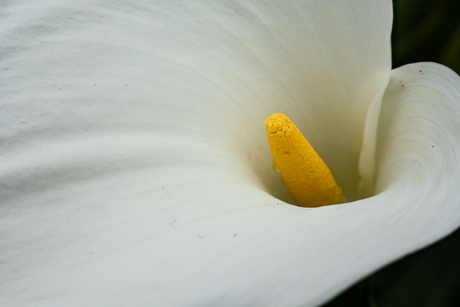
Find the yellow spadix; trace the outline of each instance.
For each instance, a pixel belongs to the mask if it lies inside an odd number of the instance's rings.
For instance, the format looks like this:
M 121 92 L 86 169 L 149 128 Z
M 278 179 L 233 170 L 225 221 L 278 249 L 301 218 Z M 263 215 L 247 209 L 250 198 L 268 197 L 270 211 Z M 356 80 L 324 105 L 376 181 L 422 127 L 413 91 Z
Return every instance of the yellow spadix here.
M 340 203 L 343 199 L 341 191 L 329 169 L 295 125 L 285 114 L 274 114 L 265 120 L 265 127 L 271 152 L 273 159 L 273 167 L 276 172 L 280 173 L 290 194 L 293 198 L 296 205 L 304 207 L 316 207 Z

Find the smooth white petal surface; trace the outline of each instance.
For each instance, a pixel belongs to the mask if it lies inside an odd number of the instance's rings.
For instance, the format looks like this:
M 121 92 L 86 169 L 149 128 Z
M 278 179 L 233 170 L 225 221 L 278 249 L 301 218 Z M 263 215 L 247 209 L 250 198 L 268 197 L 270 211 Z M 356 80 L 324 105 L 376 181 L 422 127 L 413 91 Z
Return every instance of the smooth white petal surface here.
M 357 166 L 366 113 L 371 102 L 388 81 L 391 65 L 390 61 L 391 1 L 294 1 L 290 2 L 230 1 L 184 3 L 180 1 L 79 1 L 74 2 L 32 1 L 11 2 L 3 5 L 0 32 L 2 40 L 1 68 L 2 120 L 8 124 L 1 133 L 2 140 L 8 139 L 7 153 L 27 152 L 33 143 L 73 142 L 76 146 L 96 149 L 91 142 L 95 137 L 122 140 L 121 136 L 146 137 L 152 142 L 167 135 L 171 138 L 183 137 L 200 144 L 206 150 L 217 147 L 225 152 L 231 149 L 234 156 L 244 162 L 272 194 L 282 195 L 279 176 L 271 171 L 271 161 L 263 125 L 265 118 L 278 111 L 290 116 L 330 167 L 349 200 L 355 199 L 358 180 Z M 39 191 L 43 186 L 28 184 L 29 188 Z M 110 164 L 100 173 L 113 169 Z M 101 139 L 94 144 L 104 147 Z M 81 176 L 94 176 L 87 171 Z M 108 155 L 98 154 L 105 159 Z
M 452 231 L 459 223 L 459 157 L 460 79 L 442 65 L 418 64 L 395 70 L 383 102 L 380 130 L 377 187 L 381 193 L 375 197 L 348 204 L 312 209 L 277 204 L 275 200 L 244 179 L 239 170 L 198 163 L 181 158 L 182 164 L 144 167 L 134 171 L 108 175 L 97 180 L 80 181 L 68 186 L 57 183 L 55 189 L 38 193 L 27 193 L 2 205 L 1 299 L 2 305 L 141 305 L 151 303 L 171 305 L 315 305 L 387 262 L 425 245 Z M 185 176 L 193 167 L 202 169 L 201 182 Z M 107 151 L 118 148 L 117 154 L 128 159 L 131 154 L 106 141 Z M 171 154 L 170 160 L 179 159 L 181 150 L 188 150 L 184 140 L 184 147 L 176 144 L 177 157 Z M 147 140 L 133 138 L 125 147 L 137 146 Z M 166 174 L 161 188 L 155 180 L 155 173 Z M 157 148 L 172 149 L 168 140 L 157 144 Z M 60 165 L 57 155 L 51 164 Z M 146 152 L 152 149 L 146 145 Z
M 282 193 L 271 186 L 280 181 L 272 171 L 262 123 L 272 112 L 283 112 L 306 121 L 298 125 L 341 176 L 350 168 L 350 196 L 357 183 L 357 161 L 367 108 L 388 80 L 391 3 L 379 1 L 319 2 L 260 5 L 232 2 L 189 6 L 179 3 L 78 2 L 58 5 L 46 1 L 4 5 L 1 35 L 5 47 L 0 57 L 1 102 L 0 231 L 0 305 L 11 306 L 151 305 L 246 306 L 319 304 L 376 268 L 443 236 L 458 226 L 458 194 L 449 190 L 459 185 L 458 172 L 458 77 L 438 65 L 420 76 L 405 68 L 394 72 L 396 78 L 405 73 L 405 90 L 393 79 L 383 102 L 381 131 L 389 131 L 380 135 L 377 181 L 378 196 L 349 204 L 316 209 L 300 208 L 284 204 L 265 191 Z M 423 139 L 442 135 L 439 152 L 416 150 Z M 428 106 L 412 114 L 413 99 L 421 99 Z M 450 172 L 435 183 L 429 175 L 441 169 Z M 415 130 L 401 142 L 393 141 L 408 128 Z M 408 113 L 415 118 L 408 127 L 404 120 Z
M 460 78 L 443 66 L 432 64 L 415 64 L 395 70 L 383 100 L 379 134 L 377 189 L 381 194 L 368 199 L 341 205 L 310 209 L 277 204 L 275 200 L 244 179 L 238 170 L 186 161 L 175 166 L 152 167 L 110 176 L 105 180 L 78 182 L 67 188 L 57 187 L 53 192 L 24 195 L 15 206 L 2 206 L 1 302 L 5 305 L 143 305 L 147 304 L 207 306 L 317 305 L 348 285 L 386 263 L 442 237 L 457 227 L 460 222 L 459 167 Z M 183 173 L 198 167 L 203 170 L 202 183 L 187 177 Z M 170 175 L 164 178 L 164 188 L 154 184 L 155 171 Z M 168 148 L 166 140 L 159 148 Z M 135 139 L 125 147 L 136 145 Z M 127 152 L 119 151 L 119 155 L 127 156 Z M 176 173 L 181 180 L 172 180 Z

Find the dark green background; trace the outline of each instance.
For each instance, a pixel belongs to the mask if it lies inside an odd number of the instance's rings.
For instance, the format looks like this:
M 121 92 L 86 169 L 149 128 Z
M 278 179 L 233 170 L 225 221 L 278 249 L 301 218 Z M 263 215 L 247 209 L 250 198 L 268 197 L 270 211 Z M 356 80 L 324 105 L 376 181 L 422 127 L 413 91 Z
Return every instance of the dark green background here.
M 448 237 L 414 254 L 408 256 L 386 267 L 355 285 L 324 306 L 329 307 L 355 306 L 362 307 L 460 307 L 460 229 Z M 460 0 L 394 0 L 394 19 L 392 39 L 393 69 L 408 63 L 429 61 L 441 63 L 449 67 L 460 74 Z
M 414 62 L 431 61 L 443 64 L 460 73 L 460 0 L 394 0 L 394 19 L 392 36 L 393 68 Z

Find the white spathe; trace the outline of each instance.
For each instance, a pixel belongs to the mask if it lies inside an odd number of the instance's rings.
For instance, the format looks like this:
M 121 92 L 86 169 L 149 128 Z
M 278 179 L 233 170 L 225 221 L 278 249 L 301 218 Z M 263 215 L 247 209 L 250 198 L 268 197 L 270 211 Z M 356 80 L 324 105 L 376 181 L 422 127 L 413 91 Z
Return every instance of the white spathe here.
M 390 71 L 391 1 L 294 1 L 282 4 L 241 1 L 198 2 L 150 1 L 82 1 L 55 4 L 51 0 L 4 4 L 1 21 L 0 86 L 0 157 L 0 306 L 148 306 L 279 306 L 318 305 L 381 266 L 447 235 L 460 224 L 459 199 L 460 110 L 459 77 L 446 68 L 435 64 L 417 64 Z M 272 196 L 286 197 L 279 176 L 273 172 L 263 125 L 264 119 L 275 112 L 283 112 L 292 118 L 328 164 L 350 200 L 357 197 L 359 156 L 365 133 L 360 171 L 372 187 L 374 175 L 376 196 L 351 203 L 315 209 L 300 208 L 286 204 Z M 372 151 L 377 140 L 375 170 Z M 377 130 L 380 102 L 382 109 Z

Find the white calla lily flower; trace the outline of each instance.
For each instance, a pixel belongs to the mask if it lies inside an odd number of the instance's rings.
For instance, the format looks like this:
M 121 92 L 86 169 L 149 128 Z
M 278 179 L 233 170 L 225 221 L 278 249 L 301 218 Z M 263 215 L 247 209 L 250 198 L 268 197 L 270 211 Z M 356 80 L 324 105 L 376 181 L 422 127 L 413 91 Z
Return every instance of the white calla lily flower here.
M 460 78 L 442 65 L 423 63 L 409 65 L 391 71 L 390 37 L 392 18 L 391 1 L 353 1 L 241 1 L 76 1 L 72 2 L 32 1 L 10 2 L 2 6 L 0 74 L 1 81 L 0 252 L 0 306 L 313 306 L 323 303 L 347 287 L 386 264 L 446 236 L 460 225 L 460 141 Z M 318 208 L 302 208 L 291 205 L 280 177 L 274 172 L 263 125 L 265 118 L 276 112 L 289 115 L 330 168 L 349 203 Z

